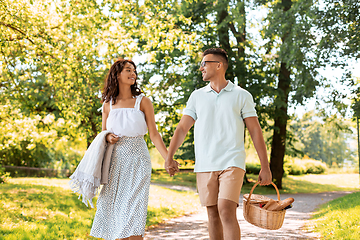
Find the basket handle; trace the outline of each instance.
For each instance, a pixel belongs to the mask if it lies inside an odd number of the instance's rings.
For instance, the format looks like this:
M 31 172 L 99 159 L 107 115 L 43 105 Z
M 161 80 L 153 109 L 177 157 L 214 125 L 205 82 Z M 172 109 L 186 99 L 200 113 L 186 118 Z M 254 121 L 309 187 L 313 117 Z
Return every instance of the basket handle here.
M 259 181 L 255 183 L 250 192 L 248 198 L 246 205 L 248 205 L 250 202 L 251 196 L 255 188 L 260 182 L 261 181 Z M 280 194 L 278 189 L 276 185 L 272 182 L 271 183 L 274 187 L 277 193 L 278 200 L 280 201 Z

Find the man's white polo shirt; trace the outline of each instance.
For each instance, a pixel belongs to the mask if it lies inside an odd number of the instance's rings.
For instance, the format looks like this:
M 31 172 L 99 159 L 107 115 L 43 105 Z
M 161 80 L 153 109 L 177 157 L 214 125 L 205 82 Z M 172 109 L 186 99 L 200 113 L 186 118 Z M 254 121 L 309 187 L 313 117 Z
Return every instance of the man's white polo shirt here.
M 210 84 L 200 89 L 194 91 L 189 98 L 183 114 L 191 116 L 195 121 L 194 131 L 195 141 L 195 172 L 199 172 L 220 171 L 232 166 L 241 168 L 245 170 L 245 161 L 244 132 L 244 119 L 248 117 L 257 117 L 255 106 L 252 95 L 247 91 L 229 81 L 227 86 L 218 93 L 211 88 Z

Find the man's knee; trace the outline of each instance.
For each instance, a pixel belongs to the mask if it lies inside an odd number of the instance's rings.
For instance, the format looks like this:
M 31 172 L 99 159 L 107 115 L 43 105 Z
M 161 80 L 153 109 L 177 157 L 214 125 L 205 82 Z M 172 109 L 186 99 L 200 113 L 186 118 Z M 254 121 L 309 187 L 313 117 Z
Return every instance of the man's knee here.
M 209 206 L 205 207 L 207 208 L 207 211 L 209 219 L 215 219 L 219 218 L 219 214 L 218 207 L 217 205 L 212 205 L 214 206 Z
M 236 215 L 237 203 L 234 202 L 226 199 L 219 199 L 218 206 L 218 211 L 221 218 L 225 220 L 230 219 L 235 217 L 236 219 Z

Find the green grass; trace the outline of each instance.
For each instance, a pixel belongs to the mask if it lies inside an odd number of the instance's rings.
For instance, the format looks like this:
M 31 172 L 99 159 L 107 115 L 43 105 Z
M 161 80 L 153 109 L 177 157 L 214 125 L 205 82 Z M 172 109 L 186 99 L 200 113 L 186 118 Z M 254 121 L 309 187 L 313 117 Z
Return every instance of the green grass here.
M 306 181 L 319 184 L 327 184 L 336 185 L 337 187 L 348 188 L 360 188 L 359 181 L 359 174 L 353 173 L 341 173 L 337 174 L 310 174 L 299 176 L 289 176 L 287 177 L 295 180 Z
M 353 240 L 360 239 L 360 192 L 356 192 L 329 202 L 321 206 L 320 210 L 312 217 L 313 228 L 322 235 L 322 239 L 344 239 Z
M 88 236 L 96 210 L 87 207 L 79 200 L 77 195 L 71 192 L 67 187 L 68 179 L 30 178 L 15 178 L 9 180 L 9 183 L 0 185 L 0 239 L 8 240 L 43 239 L 96 239 Z M 200 208 L 198 197 L 194 192 L 180 192 L 156 186 L 151 186 L 150 191 L 148 214 L 146 225 L 148 227 L 161 222 L 167 219 L 195 212 Z M 59 187 L 51 186 L 55 185 Z
M 312 179 L 303 177 L 293 176 L 289 176 L 282 179 L 282 189 L 279 189 L 280 194 L 285 193 L 291 194 L 302 193 L 315 193 L 337 191 L 353 191 L 357 188 L 346 186 L 348 187 L 344 187 L 339 184 L 340 179 L 346 178 L 346 176 L 336 176 L 332 179 L 326 182 L 327 184 L 318 183 Z M 254 193 L 259 194 L 275 194 L 276 192 L 272 185 L 266 186 L 259 186 L 259 185 L 255 188 Z M 250 183 L 248 184 L 244 184 L 242 188 L 242 193 L 249 193 L 254 183 Z M 248 175 L 248 179 L 256 183 L 258 176 L 250 174 L 252 175 Z
M 20 240 L 31 239 L 95 239 L 87 236 L 95 213 L 95 209 L 88 209 L 82 202 L 77 199 L 77 196 L 69 191 L 65 191 L 61 188 L 37 185 L 19 184 L 8 183 L 0 185 L 0 209 L 1 215 L 0 234 L 4 240 L 22 239 Z
M 293 194 L 300 193 L 315 193 L 337 191 L 353 191 L 359 188 L 359 175 L 355 174 L 341 174 L 319 175 L 310 174 L 312 175 L 290 176 L 283 178 L 283 189 L 280 189 L 280 193 L 289 193 Z M 171 177 L 163 170 L 158 169 L 152 173 L 152 183 L 156 183 L 174 185 L 181 185 L 196 188 L 196 174 L 193 172 L 182 172 L 178 173 L 173 177 Z M 257 180 L 259 176 L 248 173 L 247 177 L 251 182 L 242 186 L 242 193 L 249 193 L 252 187 Z M 258 186 L 255 188 L 254 193 L 259 194 L 275 194 L 276 192 L 272 185 L 266 186 Z
M 162 187 L 152 185 L 150 188 L 149 204 L 148 211 L 147 226 L 152 226 L 164 221 L 164 220 L 196 212 L 201 208 L 200 202 L 198 198 L 198 195 L 193 192 L 187 192 L 172 190 Z
M 89 209 L 79 200 L 77 196 L 68 189 L 68 179 L 30 178 L 12 178 L 8 183 L 0 185 L 0 233 L 1 239 L 7 240 L 44 239 L 95 239 L 88 236 L 96 209 Z M 334 201 L 323 207 L 315 217 L 317 225 L 315 230 L 322 233 L 328 239 L 359 239 L 352 237 L 359 235 L 359 225 L 360 219 L 355 217 L 360 215 L 359 203 L 360 195 L 356 193 Z M 157 186 L 151 186 L 149 199 L 148 216 L 146 226 L 150 227 L 167 219 L 195 212 L 200 208 L 198 197 L 194 192 L 180 192 Z M 354 191 L 358 190 L 358 174 L 332 174 L 330 175 L 317 175 L 289 176 L 283 179 L 283 188 L 279 193 L 313 193 L 331 191 L 344 191 L 349 190 Z M 152 182 L 157 183 L 189 186 L 196 188 L 196 174 L 192 172 L 182 172 L 170 178 L 163 170 L 156 170 L 152 175 Z M 276 191 L 272 186 L 266 187 L 258 186 L 253 193 L 260 194 L 272 194 Z M 242 193 L 249 193 L 253 183 L 243 185 Z M 249 180 L 255 182 L 258 175 L 248 175 Z
M 153 183 L 165 184 L 170 185 L 178 185 L 196 188 L 196 173 L 192 172 L 181 172 L 177 173 L 172 177 L 170 177 L 168 173 L 163 169 L 156 169 L 158 170 L 153 170 L 151 181 Z

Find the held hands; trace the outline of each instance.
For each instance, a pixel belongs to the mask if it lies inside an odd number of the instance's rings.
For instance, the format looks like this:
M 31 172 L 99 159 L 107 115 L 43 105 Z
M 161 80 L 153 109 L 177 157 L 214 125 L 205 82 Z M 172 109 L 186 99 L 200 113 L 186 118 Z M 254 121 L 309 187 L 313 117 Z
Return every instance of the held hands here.
M 107 134 L 106 138 L 107 142 L 111 144 L 115 144 L 119 139 L 119 137 L 117 135 L 110 133 L 108 134 Z
M 171 158 L 166 158 L 165 163 L 165 168 L 167 172 L 168 172 L 171 177 L 173 177 L 177 171 L 178 172 L 179 172 L 179 168 L 180 164 L 176 161 Z

